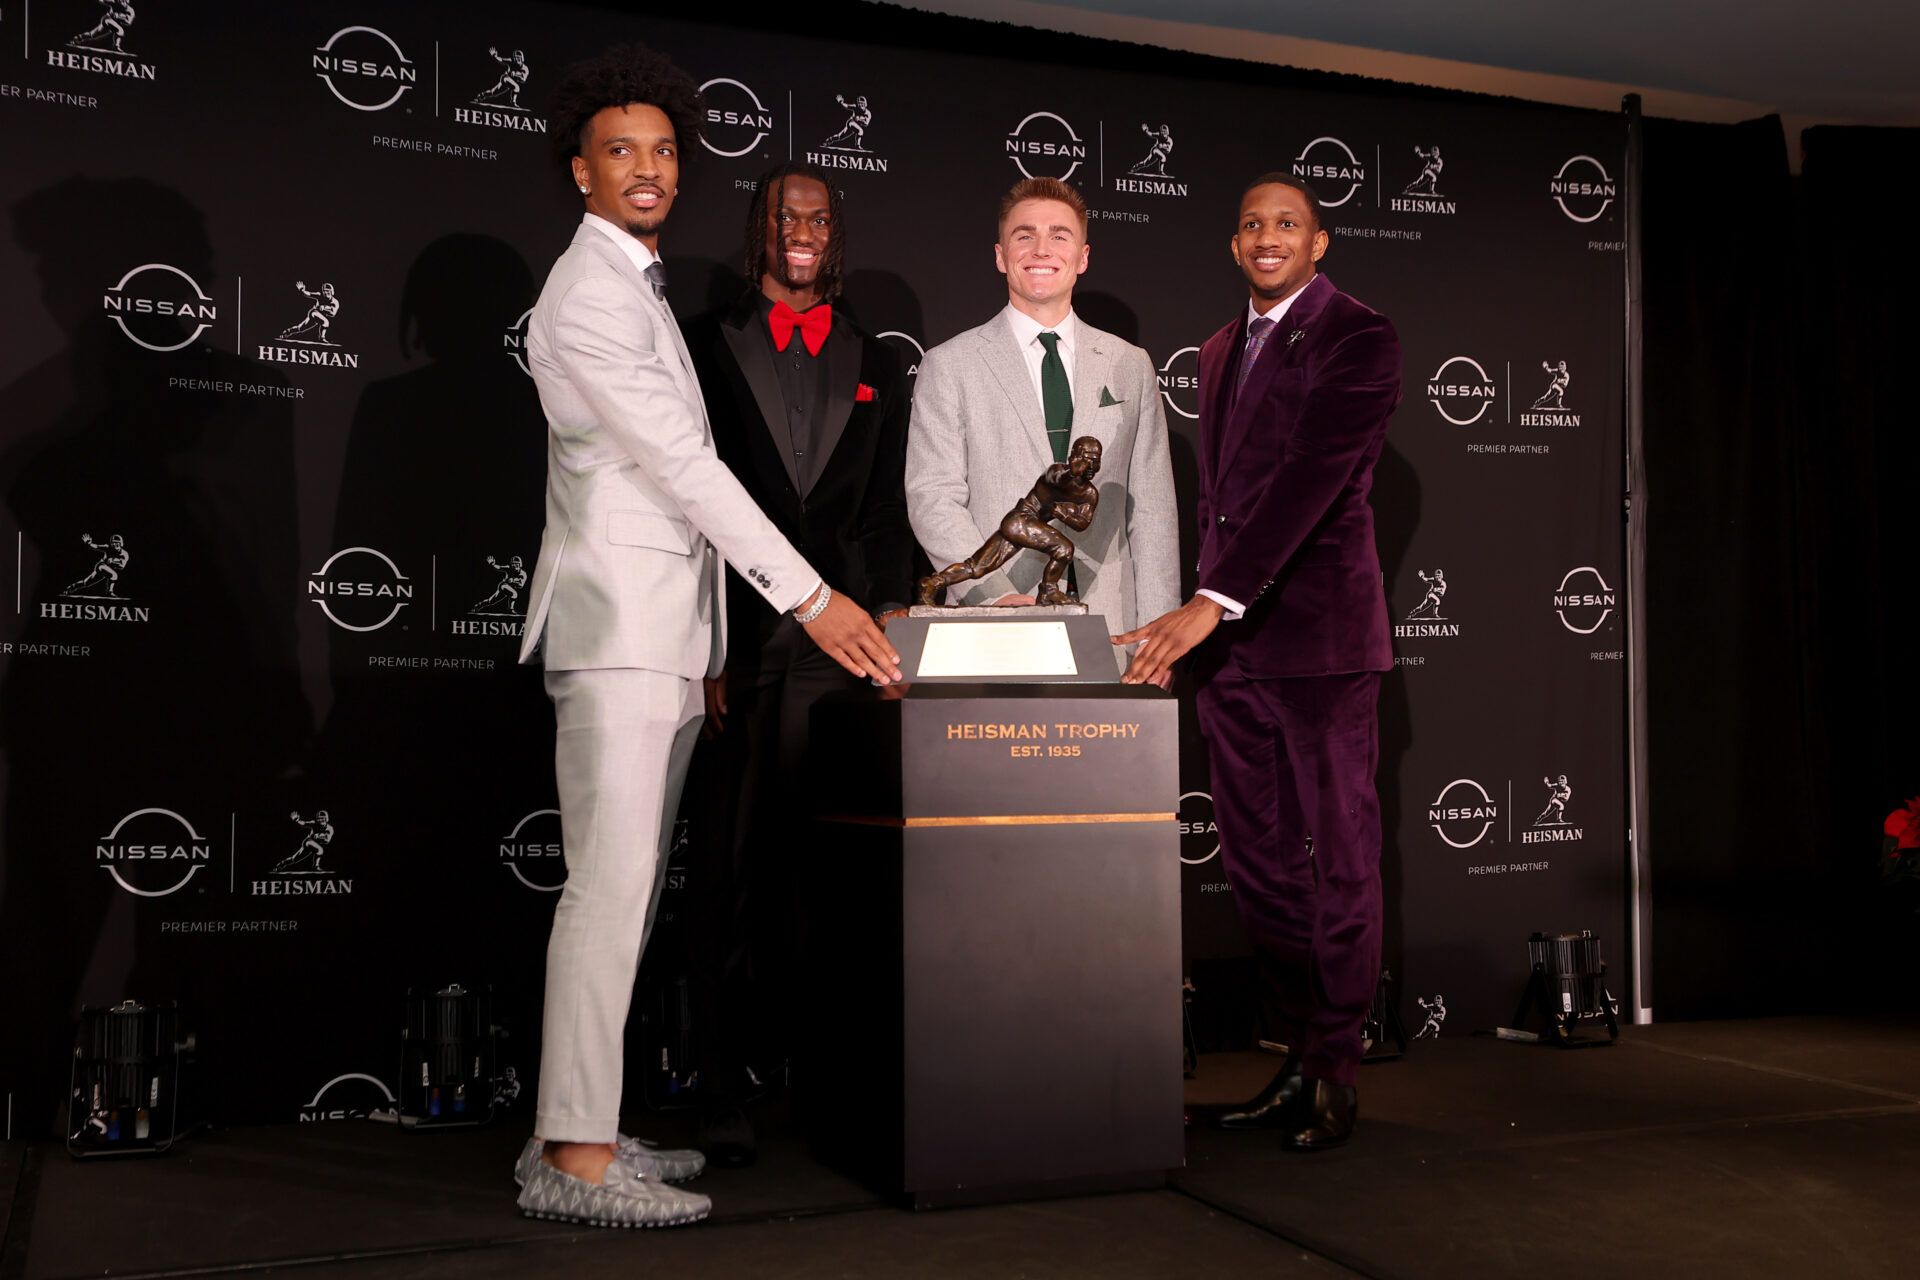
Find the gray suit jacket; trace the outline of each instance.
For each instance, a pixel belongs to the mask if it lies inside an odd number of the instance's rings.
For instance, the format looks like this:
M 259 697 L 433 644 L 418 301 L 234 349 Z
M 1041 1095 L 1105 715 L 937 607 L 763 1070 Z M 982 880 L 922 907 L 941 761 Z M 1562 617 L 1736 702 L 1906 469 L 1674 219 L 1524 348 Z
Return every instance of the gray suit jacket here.
M 1039 397 L 1003 314 L 926 352 L 917 377 L 908 441 L 906 483 L 911 525 L 937 570 L 973 555 L 1052 461 Z M 1074 534 L 1076 575 L 1082 600 L 1117 633 L 1158 617 L 1179 605 L 1177 513 L 1165 421 L 1155 369 L 1146 352 L 1080 320 L 1073 375 L 1073 437 L 1092 435 L 1103 443 L 1099 507 L 1088 531 Z M 964 604 L 986 604 L 1009 592 L 1034 593 L 1044 566 L 1043 557 L 1023 553 L 1004 570 L 957 589 Z
M 778 610 L 800 604 L 819 577 L 767 519 L 714 450 L 702 395 L 676 321 L 629 257 L 601 231 L 583 223 L 549 275 L 528 325 L 526 353 L 550 430 L 546 525 L 533 580 L 520 660 L 528 663 L 542 646 L 547 669 L 639 668 L 692 678 L 718 674 L 725 656 L 723 557 Z

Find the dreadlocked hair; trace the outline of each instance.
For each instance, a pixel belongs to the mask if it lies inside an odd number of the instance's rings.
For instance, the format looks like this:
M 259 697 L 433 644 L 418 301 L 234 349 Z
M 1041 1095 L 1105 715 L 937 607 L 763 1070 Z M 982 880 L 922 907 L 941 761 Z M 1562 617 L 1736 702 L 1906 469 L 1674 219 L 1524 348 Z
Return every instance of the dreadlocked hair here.
M 770 270 L 766 252 L 766 229 L 769 213 L 783 201 L 785 182 L 791 178 L 808 178 L 819 182 L 827 191 L 831 234 L 818 277 L 821 301 L 828 301 L 840 295 L 844 278 L 845 228 L 841 193 L 827 172 L 819 166 L 803 162 L 789 162 L 770 169 L 760 177 L 747 217 L 744 260 L 745 276 L 755 287 Z
M 572 64 L 561 75 L 550 106 L 550 136 L 556 159 L 570 186 L 572 158 L 582 154 L 587 141 L 586 132 L 596 113 L 609 107 L 622 108 L 635 103 L 657 106 L 670 120 L 683 156 L 700 137 L 704 102 L 695 82 L 664 55 L 637 43 L 615 45 L 596 57 Z

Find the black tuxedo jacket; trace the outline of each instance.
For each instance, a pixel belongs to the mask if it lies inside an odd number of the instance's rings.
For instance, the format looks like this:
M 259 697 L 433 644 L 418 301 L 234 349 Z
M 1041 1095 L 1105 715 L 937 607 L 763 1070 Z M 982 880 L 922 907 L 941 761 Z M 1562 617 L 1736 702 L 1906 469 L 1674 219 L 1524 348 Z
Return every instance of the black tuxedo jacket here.
M 682 326 L 706 402 L 718 453 L 784 535 L 831 586 L 870 610 L 910 601 L 913 544 L 904 491 L 905 446 L 910 404 L 905 375 L 894 349 L 863 331 L 836 308 L 830 337 L 816 358 L 827 362 L 828 401 L 815 450 L 826 458 L 810 486 L 804 486 L 795 468 L 772 351 L 759 311 L 759 292 L 751 290 L 730 307 L 692 319 Z M 752 667 L 781 616 L 733 572 L 728 574 L 729 667 Z M 871 389 L 871 399 L 860 399 L 861 387 Z

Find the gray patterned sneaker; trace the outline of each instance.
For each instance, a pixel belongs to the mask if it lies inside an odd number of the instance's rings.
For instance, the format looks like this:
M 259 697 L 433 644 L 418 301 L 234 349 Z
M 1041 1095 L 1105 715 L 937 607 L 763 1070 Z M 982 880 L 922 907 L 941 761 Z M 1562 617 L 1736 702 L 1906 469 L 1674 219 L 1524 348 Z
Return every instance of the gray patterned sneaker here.
M 622 1134 L 617 1137 L 616 1157 L 643 1175 L 671 1183 L 682 1183 L 699 1176 L 706 1166 L 705 1156 L 697 1150 L 658 1148 L 649 1141 Z M 524 1187 L 534 1165 L 539 1162 L 543 1145 L 542 1140 L 536 1136 L 530 1138 L 514 1164 L 515 1185 Z
M 616 1156 L 669 1183 L 682 1183 L 698 1177 L 706 1168 L 706 1156 L 698 1150 L 662 1148 L 645 1139 L 619 1135 Z
M 655 1178 L 641 1176 L 620 1159 L 609 1162 L 602 1182 L 598 1185 L 566 1173 L 543 1160 L 535 1160 L 517 1202 L 523 1213 L 534 1218 L 606 1227 L 645 1228 L 685 1225 L 704 1219 L 712 1209 L 709 1197 L 675 1188 Z

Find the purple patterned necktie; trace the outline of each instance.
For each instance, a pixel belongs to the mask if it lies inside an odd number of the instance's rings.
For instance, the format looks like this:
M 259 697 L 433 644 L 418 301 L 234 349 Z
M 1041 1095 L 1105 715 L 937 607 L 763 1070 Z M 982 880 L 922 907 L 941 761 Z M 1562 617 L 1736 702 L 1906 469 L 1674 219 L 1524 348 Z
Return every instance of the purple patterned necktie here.
M 1237 375 L 1234 397 L 1235 403 L 1257 361 L 1265 343 L 1276 328 L 1276 320 L 1263 316 L 1254 318 L 1248 326 L 1246 343 Z

